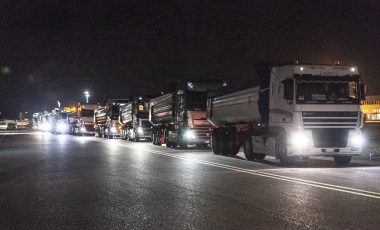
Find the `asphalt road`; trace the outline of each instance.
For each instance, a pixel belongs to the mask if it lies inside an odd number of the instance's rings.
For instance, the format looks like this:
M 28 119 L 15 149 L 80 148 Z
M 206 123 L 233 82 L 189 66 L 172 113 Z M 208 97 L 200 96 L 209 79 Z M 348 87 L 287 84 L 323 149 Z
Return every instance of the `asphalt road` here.
M 380 167 L 353 162 L 349 167 L 337 168 L 332 160 L 313 160 L 306 162 L 299 162 L 291 168 L 280 166 L 276 160 L 271 159 L 261 162 L 246 161 L 241 153 L 236 158 L 213 155 L 209 150 L 181 150 L 155 146 L 149 143 L 132 143 L 120 140 L 109 140 L 90 137 L 55 136 L 47 133 L 16 133 L 9 135 L 2 133 L 0 139 L 0 229 L 380 229 Z

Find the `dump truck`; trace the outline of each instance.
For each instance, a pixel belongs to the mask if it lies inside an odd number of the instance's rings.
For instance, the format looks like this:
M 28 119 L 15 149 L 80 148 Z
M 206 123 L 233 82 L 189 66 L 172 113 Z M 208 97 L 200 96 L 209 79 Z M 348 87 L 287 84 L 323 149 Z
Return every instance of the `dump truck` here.
M 212 126 L 208 123 L 206 115 L 207 97 L 207 91 L 219 89 L 225 85 L 225 81 L 209 79 L 207 80 L 179 81 L 170 93 L 151 99 L 149 103 L 149 120 L 153 126 L 152 135 L 152 142 L 156 145 L 166 144 L 167 147 L 178 147 L 185 148 L 190 144 L 194 144 L 200 147 L 204 147 L 208 145 L 210 141 L 210 135 Z
M 126 140 L 134 141 L 147 140 L 151 140 L 152 132 L 152 126 L 149 120 L 149 100 L 154 96 L 148 95 L 137 96 L 132 98 L 131 101 L 120 107 L 120 112 L 119 121 L 122 126 L 121 133 L 121 139 Z
M 50 115 L 50 121 L 51 129 L 50 131 L 54 134 L 65 134 L 69 133 L 69 124 L 68 117 L 69 113 L 58 108 L 56 109 L 54 109 Z
M 110 99 L 103 105 L 98 107 L 95 111 L 94 119 L 95 127 L 95 137 L 102 137 L 111 139 L 115 137 L 121 137 L 122 124 L 119 121 L 120 107 L 126 105 L 129 101 L 129 99 Z
M 244 146 L 244 154 L 248 160 L 263 160 L 267 154 L 279 158 L 282 163 L 287 164 L 293 162 L 297 157 L 306 159 L 311 156 L 334 157 L 336 164 L 343 165 L 348 164 L 353 156 L 361 153 L 363 140 L 360 130 L 363 124 L 363 117 L 360 110 L 360 101 L 365 98 L 365 85 L 361 83 L 357 67 L 353 66 L 329 65 L 288 65 L 258 69 L 259 81 L 253 81 L 208 94 L 207 119 L 214 126 L 211 136 L 211 146 L 214 154 L 229 155 L 234 155 L 239 152 L 240 146 Z

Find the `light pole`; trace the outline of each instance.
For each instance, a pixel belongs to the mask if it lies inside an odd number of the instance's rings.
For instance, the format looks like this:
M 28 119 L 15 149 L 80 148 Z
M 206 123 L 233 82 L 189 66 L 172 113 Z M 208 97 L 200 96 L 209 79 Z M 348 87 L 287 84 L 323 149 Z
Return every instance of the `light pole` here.
M 90 96 L 89 92 L 87 91 L 85 91 L 84 94 L 86 98 L 86 103 L 89 103 L 89 100 L 88 100 Z

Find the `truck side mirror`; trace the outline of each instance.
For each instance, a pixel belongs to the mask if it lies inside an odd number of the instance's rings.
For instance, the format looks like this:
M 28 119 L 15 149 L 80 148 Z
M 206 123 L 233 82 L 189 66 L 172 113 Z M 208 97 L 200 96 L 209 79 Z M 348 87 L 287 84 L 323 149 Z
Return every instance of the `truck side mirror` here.
M 284 93 L 283 98 L 286 100 L 291 101 L 295 98 L 293 98 L 294 88 L 294 84 L 293 79 L 287 79 L 283 81 L 282 82 L 284 86 Z M 291 104 L 290 102 L 289 104 Z
M 363 84 L 358 85 L 360 86 L 360 100 L 366 100 L 366 95 L 365 97 L 366 93 L 366 86 L 367 85 Z

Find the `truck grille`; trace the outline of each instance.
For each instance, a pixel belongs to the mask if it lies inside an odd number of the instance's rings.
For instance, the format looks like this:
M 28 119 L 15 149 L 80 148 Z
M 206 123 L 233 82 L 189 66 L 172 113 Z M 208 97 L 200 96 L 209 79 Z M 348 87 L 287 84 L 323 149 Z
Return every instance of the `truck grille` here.
M 93 125 L 91 123 L 90 125 L 86 124 L 85 126 L 84 124 L 86 131 L 90 132 L 95 130 Z
M 314 147 L 319 148 L 330 148 L 334 147 L 338 148 L 345 147 L 347 146 L 349 131 L 349 129 L 345 128 L 328 128 L 326 129 L 311 129 L 312 133 L 313 143 L 314 141 Z
M 353 128 L 357 127 L 359 123 L 358 120 L 359 119 L 358 112 L 351 112 L 329 111 L 325 111 L 321 112 L 317 111 L 302 111 L 303 125 L 306 128 L 325 128 L 329 127 L 334 128 Z
M 190 129 L 193 130 L 196 132 L 196 137 L 199 139 L 208 140 L 210 137 L 211 131 L 211 127 L 195 127 Z

